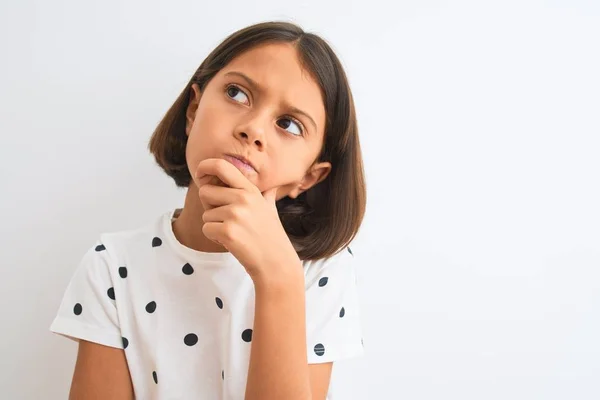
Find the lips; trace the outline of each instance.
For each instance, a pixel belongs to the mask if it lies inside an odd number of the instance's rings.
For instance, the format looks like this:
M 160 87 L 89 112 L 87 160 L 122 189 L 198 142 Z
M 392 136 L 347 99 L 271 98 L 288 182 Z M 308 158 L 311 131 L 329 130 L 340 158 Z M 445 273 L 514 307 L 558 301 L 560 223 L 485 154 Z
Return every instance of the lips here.
M 232 163 L 234 165 L 239 169 L 243 171 L 254 172 L 256 172 L 256 170 L 250 161 L 249 161 L 245 158 L 241 156 L 231 154 L 227 154 L 226 156 L 225 154 L 225 159 Z

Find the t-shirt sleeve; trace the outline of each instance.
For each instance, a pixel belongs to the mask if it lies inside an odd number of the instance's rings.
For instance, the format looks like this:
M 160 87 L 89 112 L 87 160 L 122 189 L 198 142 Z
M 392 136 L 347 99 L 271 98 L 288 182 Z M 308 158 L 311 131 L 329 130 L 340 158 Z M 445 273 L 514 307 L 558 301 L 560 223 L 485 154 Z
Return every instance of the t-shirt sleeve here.
M 309 364 L 323 363 L 361 356 L 364 352 L 358 296 L 355 260 L 349 247 L 329 258 L 309 263 L 305 272 L 306 300 L 307 351 Z
M 111 259 L 104 245 L 99 242 L 85 253 L 67 287 L 55 318 L 51 324 L 50 331 L 76 341 L 80 339 L 116 348 L 123 348 L 123 343 L 119 325 L 113 284 L 110 272 Z

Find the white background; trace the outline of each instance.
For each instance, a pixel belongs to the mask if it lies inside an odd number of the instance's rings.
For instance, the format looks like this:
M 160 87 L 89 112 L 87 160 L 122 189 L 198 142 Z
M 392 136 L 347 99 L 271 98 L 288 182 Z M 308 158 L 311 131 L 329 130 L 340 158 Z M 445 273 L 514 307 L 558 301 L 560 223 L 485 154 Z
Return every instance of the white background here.
M 146 148 L 151 132 L 209 51 L 230 33 L 252 23 L 273 19 L 293 21 L 329 40 L 346 68 L 355 97 L 368 182 L 368 207 L 365 222 L 353 248 L 358 261 L 366 356 L 336 365 L 333 378 L 341 399 L 487 399 L 600 399 L 600 7 L 596 1 L 401 1 L 261 1 L 122 1 L 3 1 L 0 7 L 1 259 L 0 397 L 4 399 L 66 399 L 77 345 L 48 331 L 75 265 L 101 232 L 133 228 L 182 203 L 183 193 L 156 167 Z

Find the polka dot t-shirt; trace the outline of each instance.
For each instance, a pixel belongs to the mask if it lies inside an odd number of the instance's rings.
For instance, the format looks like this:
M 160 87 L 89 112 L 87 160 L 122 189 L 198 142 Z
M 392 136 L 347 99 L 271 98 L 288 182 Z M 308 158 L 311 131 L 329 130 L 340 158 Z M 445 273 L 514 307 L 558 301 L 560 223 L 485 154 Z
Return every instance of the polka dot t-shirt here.
M 85 253 L 67 288 L 57 314 L 49 330 L 75 340 L 82 339 L 107 346 L 124 349 L 136 397 L 140 399 L 243 399 L 248 371 L 254 314 L 254 284 L 244 268 L 231 253 L 209 253 L 196 251 L 181 244 L 173 233 L 172 222 L 180 210 L 172 210 L 143 228 L 100 235 L 99 241 Z M 309 364 L 331 362 L 362 355 L 363 349 L 354 259 L 351 249 L 347 248 L 331 257 L 316 261 L 304 261 L 307 341 L 306 345 Z M 329 400 L 335 386 L 330 385 Z

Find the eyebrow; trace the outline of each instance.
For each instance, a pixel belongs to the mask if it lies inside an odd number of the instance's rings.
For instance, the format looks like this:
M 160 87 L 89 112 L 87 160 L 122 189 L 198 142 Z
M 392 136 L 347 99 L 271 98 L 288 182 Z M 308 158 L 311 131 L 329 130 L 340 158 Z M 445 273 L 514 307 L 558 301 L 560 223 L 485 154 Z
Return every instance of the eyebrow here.
M 240 77 L 246 81 L 251 86 L 256 90 L 260 92 L 264 92 L 264 89 L 255 81 L 246 75 L 241 72 L 235 71 L 230 71 L 223 76 L 234 75 Z M 301 110 L 294 106 L 288 105 L 288 107 L 292 112 L 297 113 L 303 115 L 310 120 L 316 131 L 317 129 L 317 125 L 313 118 L 307 113 Z

